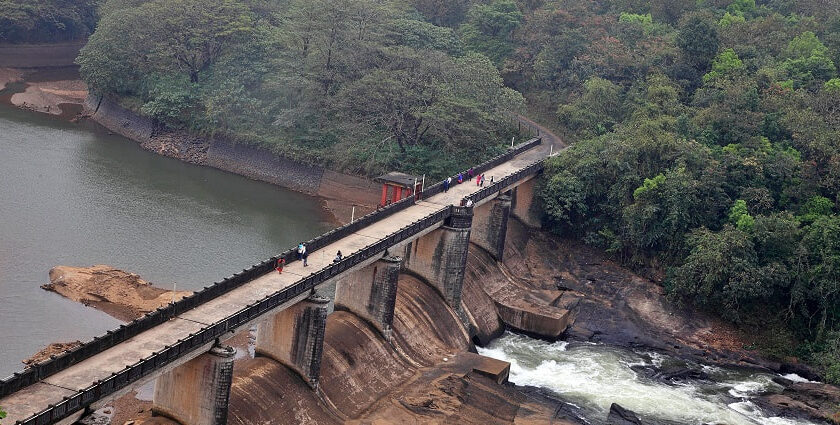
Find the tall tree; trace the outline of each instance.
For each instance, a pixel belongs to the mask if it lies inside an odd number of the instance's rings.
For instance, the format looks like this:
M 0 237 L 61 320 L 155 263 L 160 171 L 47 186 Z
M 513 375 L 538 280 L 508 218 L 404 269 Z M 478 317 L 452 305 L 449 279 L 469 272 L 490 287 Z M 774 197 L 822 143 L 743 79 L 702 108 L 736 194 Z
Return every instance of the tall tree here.
M 511 0 L 494 0 L 488 4 L 476 4 L 469 10 L 466 22 L 460 26 L 459 30 L 464 40 L 465 46 L 469 49 L 486 55 L 499 66 L 513 51 L 512 32 L 522 24 L 523 15 L 519 10 L 517 4 Z

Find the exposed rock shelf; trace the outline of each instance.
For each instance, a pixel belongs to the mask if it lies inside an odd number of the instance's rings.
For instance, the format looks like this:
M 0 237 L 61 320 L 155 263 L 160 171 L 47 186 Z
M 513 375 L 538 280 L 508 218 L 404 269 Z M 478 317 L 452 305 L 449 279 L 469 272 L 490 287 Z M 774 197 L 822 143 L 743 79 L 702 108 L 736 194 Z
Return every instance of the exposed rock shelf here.
M 167 304 L 192 294 L 188 291 L 179 291 L 175 293 L 155 286 L 141 279 L 139 275 L 127 272 L 105 265 L 98 265 L 89 267 L 56 266 L 49 271 L 50 283 L 41 288 L 57 293 L 70 299 L 101 310 L 123 321 L 130 321 Z

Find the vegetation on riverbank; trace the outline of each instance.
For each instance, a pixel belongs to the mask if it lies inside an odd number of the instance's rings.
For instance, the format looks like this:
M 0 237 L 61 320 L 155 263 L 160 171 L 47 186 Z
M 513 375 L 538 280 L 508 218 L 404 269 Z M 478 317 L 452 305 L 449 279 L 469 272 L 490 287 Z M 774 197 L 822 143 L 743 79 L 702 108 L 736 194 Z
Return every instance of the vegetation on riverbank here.
M 103 0 L 0 0 L 0 42 L 17 43 L 33 43 L 71 41 L 83 39 L 92 33 L 98 20 L 98 8 Z
M 551 162 L 542 194 L 550 224 L 560 233 L 578 236 L 639 268 L 667 271 L 664 282 L 672 299 L 701 307 L 756 330 L 769 327 L 783 338 L 770 338 L 777 356 L 798 355 L 812 360 L 831 382 L 840 383 L 840 225 L 837 203 L 840 199 L 840 87 L 837 65 L 840 61 L 840 13 L 813 1 L 725 1 L 630 2 L 546 2 L 525 12 L 525 21 L 514 36 L 515 50 L 503 63 L 507 78 L 533 102 L 556 110 L 557 124 L 574 145 Z
M 108 0 L 101 9 L 102 21 L 78 59 L 83 77 L 93 91 L 120 98 L 123 105 L 175 128 L 184 128 L 203 135 L 223 135 L 238 141 L 262 145 L 286 156 L 350 171 L 371 174 L 394 169 L 438 177 L 498 152 L 513 133 L 507 113 L 519 110 L 523 104 L 522 95 L 505 87 L 496 67 L 488 57 L 467 51 L 454 30 L 426 22 L 415 9 L 398 1 L 346 0 L 339 1 L 187 0 Z

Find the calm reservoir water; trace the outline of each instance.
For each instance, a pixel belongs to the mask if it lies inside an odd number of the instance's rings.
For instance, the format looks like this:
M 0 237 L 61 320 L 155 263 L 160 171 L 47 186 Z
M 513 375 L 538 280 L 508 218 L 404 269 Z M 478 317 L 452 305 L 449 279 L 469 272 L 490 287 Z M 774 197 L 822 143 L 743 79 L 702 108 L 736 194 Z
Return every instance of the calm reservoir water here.
M 51 342 L 85 340 L 116 326 L 119 322 L 107 315 L 39 288 L 48 281 L 48 270 L 55 265 L 86 266 L 105 263 L 137 274 L 161 287 L 196 290 L 329 229 L 328 218 L 317 199 L 213 169 L 190 165 L 144 151 L 136 144 L 118 136 L 112 136 L 91 124 L 77 125 L 0 104 L 0 310 L 0 378 L 22 368 L 20 361 Z

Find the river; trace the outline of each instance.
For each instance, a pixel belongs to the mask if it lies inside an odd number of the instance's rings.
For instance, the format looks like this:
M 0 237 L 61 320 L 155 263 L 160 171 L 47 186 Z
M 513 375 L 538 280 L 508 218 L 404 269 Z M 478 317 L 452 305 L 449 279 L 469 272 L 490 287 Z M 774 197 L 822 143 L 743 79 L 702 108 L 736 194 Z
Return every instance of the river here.
M 566 402 L 569 410 L 592 425 L 605 425 L 611 403 L 615 403 L 638 414 L 644 424 L 675 425 L 725 424 L 730 425 L 798 425 L 815 424 L 809 421 L 776 417 L 765 413 L 751 402 L 751 398 L 764 393 L 781 391 L 781 387 L 772 381 L 773 375 L 744 370 L 699 365 L 652 352 L 639 352 L 601 344 L 554 342 L 547 342 L 511 333 L 507 333 L 484 348 L 479 348 L 479 354 L 511 362 L 510 381 L 518 385 L 537 387 L 550 391 Z M 658 371 L 686 367 L 700 370 L 708 376 L 702 379 L 689 379 L 668 383 L 654 377 Z M 786 378 L 802 379 L 792 374 Z
M 142 150 L 136 143 L 110 134 L 91 123 L 75 124 L 0 104 L 0 288 L 3 296 L 0 306 L 0 378 L 22 368 L 20 361 L 52 342 L 85 340 L 117 326 L 119 322 L 103 313 L 39 288 L 48 281 L 48 270 L 55 265 L 87 266 L 97 264 L 108 264 L 137 274 L 161 287 L 194 290 L 217 281 L 330 228 L 329 219 L 318 199 L 210 168 L 191 165 Z

